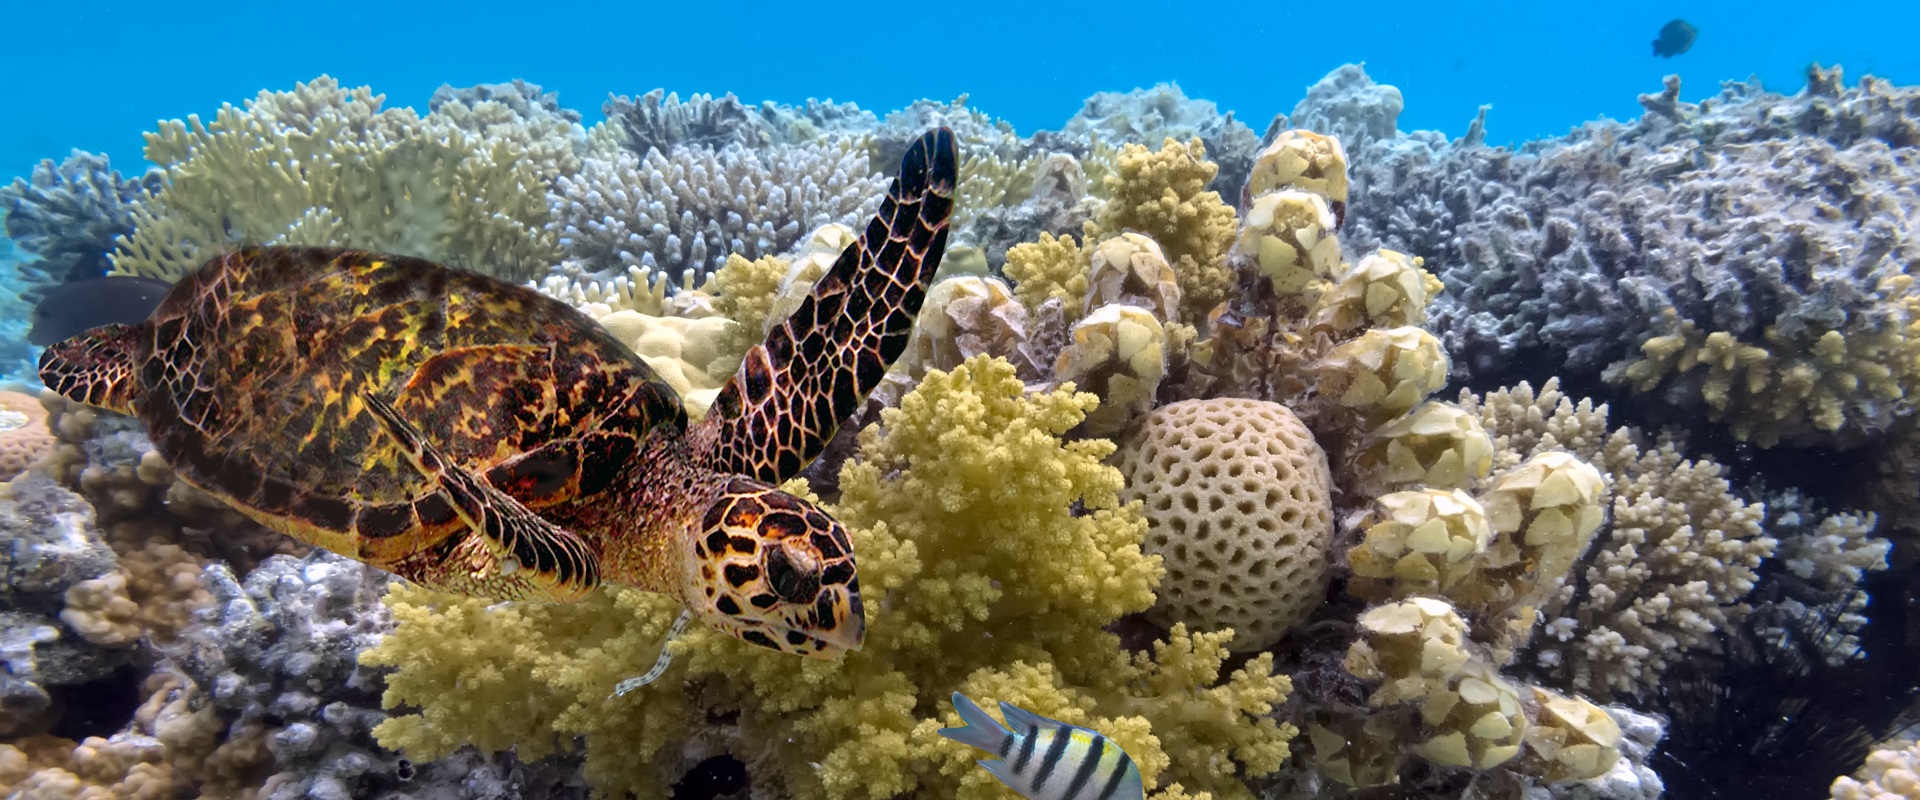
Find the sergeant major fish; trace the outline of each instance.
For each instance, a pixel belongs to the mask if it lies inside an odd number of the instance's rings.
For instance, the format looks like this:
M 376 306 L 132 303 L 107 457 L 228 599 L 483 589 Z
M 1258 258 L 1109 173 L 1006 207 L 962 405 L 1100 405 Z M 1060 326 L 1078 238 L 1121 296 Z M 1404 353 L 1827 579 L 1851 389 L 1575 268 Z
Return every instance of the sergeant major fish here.
M 1007 726 L 1002 726 L 962 693 L 954 692 L 950 700 L 966 725 L 958 728 L 942 728 L 937 733 L 955 741 L 995 753 L 999 757 L 977 763 L 1028 800 L 1143 800 L 1143 781 L 1135 762 L 1117 745 L 1095 731 L 1042 717 L 1002 701 L 1000 707 Z

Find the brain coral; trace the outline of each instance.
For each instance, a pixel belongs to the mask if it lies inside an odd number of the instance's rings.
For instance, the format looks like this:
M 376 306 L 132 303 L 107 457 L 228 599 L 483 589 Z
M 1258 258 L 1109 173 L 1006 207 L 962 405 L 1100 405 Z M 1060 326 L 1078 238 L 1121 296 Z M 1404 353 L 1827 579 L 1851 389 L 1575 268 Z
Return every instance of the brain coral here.
M 1161 555 L 1167 572 L 1153 613 L 1162 623 L 1185 622 L 1200 628 L 1232 627 L 1237 633 L 1230 647 L 1241 652 L 1270 646 L 1321 602 L 1326 586 L 1327 549 L 1332 531 L 1331 478 L 1326 456 L 1305 424 L 1283 405 L 1234 397 L 1176 402 L 1153 411 L 1121 444 L 1116 464 L 1129 481 L 1123 500 L 1142 499 L 1151 526 L 1145 549 Z
M 24 471 L 48 452 L 53 447 L 53 436 L 47 425 L 47 412 L 37 398 L 15 391 L 0 391 L 0 481 L 10 480 Z

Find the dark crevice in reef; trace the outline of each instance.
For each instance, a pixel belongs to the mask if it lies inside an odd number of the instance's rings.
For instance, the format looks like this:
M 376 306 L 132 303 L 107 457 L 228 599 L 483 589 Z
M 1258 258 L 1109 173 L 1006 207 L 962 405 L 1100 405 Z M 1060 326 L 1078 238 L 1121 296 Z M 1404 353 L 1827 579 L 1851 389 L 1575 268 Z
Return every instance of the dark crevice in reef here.
M 671 795 L 672 800 L 714 800 L 741 795 L 749 787 L 749 778 L 744 764 L 731 756 L 722 755 L 709 758 L 689 770 L 673 788 Z
M 80 742 L 90 736 L 109 737 L 123 729 L 132 719 L 141 702 L 141 688 L 147 669 L 130 665 L 124 665 L 95 680 L 84 683 L 46 687 L 55 707 L 60 709 L 58 719 L 48 731 L 51 735 Z

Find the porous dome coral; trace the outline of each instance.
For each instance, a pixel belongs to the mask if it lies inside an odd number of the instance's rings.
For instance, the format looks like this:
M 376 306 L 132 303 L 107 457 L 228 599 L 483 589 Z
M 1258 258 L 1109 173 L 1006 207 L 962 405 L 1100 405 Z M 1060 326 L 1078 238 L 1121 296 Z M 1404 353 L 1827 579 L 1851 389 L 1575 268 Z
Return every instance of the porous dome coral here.
M 1332 481 L 1326 456 L 1307 427 L 1285 405 L 1234 397 L 1176 402 L 1156 410 L 1125 440 L 1116 462 L 1129 481 L 1123 497 L 1142 500 L 1151 528 L 1146 549 L 1161 556 L 1168 572 L 1152 615 L 1165 622 L 1182 621 L 1201 629 L 1234 628 L 1233 650 L 1257 650 L 1271 645 L 1322 601 L 1326 586 L 1327 549 L 1333 530 Z

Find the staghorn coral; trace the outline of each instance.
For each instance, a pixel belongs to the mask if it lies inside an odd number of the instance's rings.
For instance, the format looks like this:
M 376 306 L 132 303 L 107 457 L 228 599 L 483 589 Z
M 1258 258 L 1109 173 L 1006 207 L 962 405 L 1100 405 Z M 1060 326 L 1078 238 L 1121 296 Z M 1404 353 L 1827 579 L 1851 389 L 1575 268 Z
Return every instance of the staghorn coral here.
M 0 213 L 6 235 L 37 260 L 18 262 L 17 269 L 30 285 L 54 284 L 102 276 L 111 268 L 108 257 L 116 238 L 131 232 L 134 226 L 133 210 L 151 199 L 164 185 L 160 170 L 151 168 L 135 179 L 126 179 L 110 167 L 107 156 L 75 150 L 57 166 L 51 159 L 40 161 L 28 178 L 16 178 L 10 185 L 0 188 Z
M 654 89 L 636 100 L 623 95 L 611 95 L 602 108 L 606 120 L 602 123 L 619 147 L 643 157 L 653 150 L 668 151 L 677 146 L 723 149 L 730 144 L 757 149 L 771 143 L 772 137 L 764 120 L 731 93 L 717 100 L 710 94 L 693 94 L 683 103 L 677 93 L 669 94 L 663 89 Z
M 668 150 L 650 150 L 642 157 L 625 151 L 586 159 L 578 175 L 561 177 L 547 196 L 552 220 L 550 230 L 558 237 L 567 260 L 560 271 L 579 280 L 593 275 L 603 279 L 639 267 L 667 276 L 675 282 L 698 281 L 722 266 L 730 254 L 752 259 L 784 253 L 810 232 L 831 222 L 850 226 L 871 213 L 884 193 L 884 177 L 871 171 L 865 147 L 859 140 L 835 140 L 803 145 L 777 145 L 758 152 L 735 145 L 722 148 L 675 146 Z
M 416 758 L 434 758 L 468 742 L 490 751 L 516 745 L 523 758 L 548 752 L 555 733 L 587 736 L 586 775 L 603 793 L 661 797 L 685 769 L 712 752 L 731 752 L 747 764 L 756 796 L 886 798 L 906 792 L 972 798 L 992 797 L 962 748 L 933 734 L 952 690 L 970 685 L 984 697 L 1033 700 L 1036 712 L 1115 720 L 1133 754 L 1154 769 L 1149 785 L 1204 786 L 1223 798 L 1250 798 L 1234 767 L 1254 775 L 1279 767 L 1292 731 L 1266 717 L 1288 689 L 1266 658 L 1254 659 L 1219 687 L 1222 637 L 1174 634 L 1149 662 L 1127 656 L 1103 625 L 1149 605 L 1159 565 L 1138 550 L 1146 526 L 1137 508 L 1119 505 L 1120 475 L 1099 462 L 1113 447 L 1102 440 L 1061 441 L 1092 404 L 1091 396 L 1060 390 L 1030 395 L 1005 361 L 975 357 L 950 373 L 935 371 L 861 436 L 861 452 L 843 468 L 834 514 L 848 525 L 859 553 L 870 631 L 866 648 L 833 662 L 772 658 L 701 630 L 690 630 L 669 646 L 678 657 L 663 679 L 627 697 L 612 697 L 612 686 L 651 664 L 677 608 L 655 595 L 614 590 L 570 606 L 495 605 L 399 587 L 387 597 L 399 627 L 364 657 L 367 663 L 395 666 L 384 702 L 409 708 L 378 728 L 380 740 Z
M 1204 189 L 1219 168 L 1206 159 L 1207 148 L 1196 138 L 1184 143 L 1168 138 L 1156 152 L 1132 143 L 1123 147 L 1115 173 L 1104 178 L 1109 197 L 1097 221 L 1101 230 L 1110 232 L 1135 231 L 1146 235 L 1161 246 L 1179 281 L 1183 296 L 1183 312 L 1187 319 L 1202 319 L 1231 293 L 1236 280 L 1225 259 L 1236 234 L 1236 218 L 1233 208 L 1221 200 L 1220 193 Z
M 1532 143 L 1517 151 L 1486 147 L 1476 129 L 1452 144 L 1430 132 L 1386 135 L 1347 144 L 1356 196 L 1346 240 L 1360 249 L 1388 246 L 1435 262 L 1453 293 L 1436 308 L 1436 330 L 1446 341 L 1461 377 L 1511 381 L 1520 366 L 1551 363 L 1568 379 L 1603 376 L 1648 395 L 1635 403 L 1660 422 L 1712 418 L 1754 443 L 1849 447 L 1872 441 L 1908 408 L 1903 398 L 1916 384 L 1906 272 L 1920 257 L 1913 220 L 1920 216 L 1920 163 L 1910 143 L 1912 93 L 1870 78 L 1843 90 L 1838 72 L 1814 71 L 1804 92 L 1791 97 L 1765 92 L 1755 83 L 1726 83 L 1719 96 L 1696 104 L 1677 101 L 1678 84 L 1642 102 L 1650 111 L 1632 123 L 1592 122 L 1566 137 Z M 1350 120 L 1361 112 L 1333 106 L 1325 114 Z
M 1575 689 L 1601 696 L 1646 690 L 1654 677 L 1693 649 L 1715 647 L 1717 631 L 1747 615 L 1746 596 L 1754 587 L 1760 562 L 1773 554 L 1777 542 L 1765 529 L 1765 508 L 1735 496 L 1716 462 L 1686 460 L 1670 441 L 1648 446 L 1637 429 L 1607 427 L 1607 406 L 1570 400 L 1550 381 L 1537 392 L 1525 384 L 1479 396 L 1463 391 L 1459 405 L 1478 416 L 1495 443 L 1495 471 L 1508 469 L 1519 459 L 1563 449 L 1604 470 L 1611 484 L 1612 517 L 1565 586 L 1542 603 L 1545 624 L 1526 658 Z
M 542 229 L 548 218 L 544 194 L 548 181 L 577 167 L 569 126 L 550 118 L 545 126 L 519 117 L 503 104 L 450 102 L 424 120 L 410 109 L 382 109 L 384 98 L 365 87 L 344 90 L 331 77 L 323 76 L 290 92 L 262 92 L 242 109 L 225 104 L 209 124 L 195 116 L 165 122 L 147 137 L 146 157 L 165 168 L 166 186 L 147 204 L 136 209 L 133 233 L 120 238 L 112 258 L 115 273 L 177 278 L 234 241 L 353 246 L 440 260 L 515 280 L 544 272 L 560 256 L 553 236 Z

